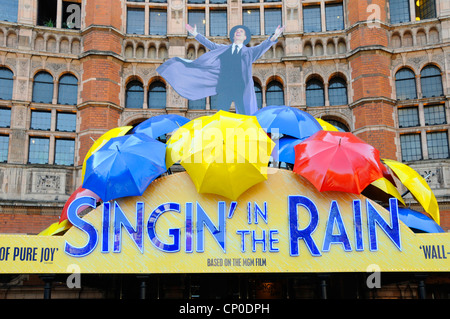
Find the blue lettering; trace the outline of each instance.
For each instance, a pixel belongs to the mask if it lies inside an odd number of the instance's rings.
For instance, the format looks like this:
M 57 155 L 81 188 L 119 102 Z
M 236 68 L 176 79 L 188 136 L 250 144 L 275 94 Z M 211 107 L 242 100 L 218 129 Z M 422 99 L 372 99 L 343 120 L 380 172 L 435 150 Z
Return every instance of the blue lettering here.
M 264 210 L 261 210 L 261 209 L 255 201 L 254 205 L 255 223 L 256 224 L 258 224 L 258 216 L 261 216 L 264 221 L 267 225 L 268 222 L 267 217 L 267 204 L 268 203 L 264 202 Z
M 136 229 L 134 229 L 130 222 L 116 201 L 114 204 L 114 252 L 117 253 L 121 252 L 122 232 L 122 227 L 125 228 L 128 233 L 140 251 L 143 254 L 143 221 L 144 207 L 144 203 L 140 202 L 136 202 Z
M 88 235 L 88 240 L 85 246 L 81 247 L 75 247 L 66 241 L 65 242 L 65 247 L 64 249 L 67 254 L 74 257 L 82 257 L 87 255 L 91 253 L 95 248 L 98 242 L 98 235 L 97 231 L 94 226 L 86 221 L 79 217 L 77 213 L 80 207 L 86 205 L 96 209 L 96 199 L 92 197 L 81 197 L 76 199 L 69 205 L 67 213 L 68 219 L 71 224 L 84 232 Z
M 288 196 L 289 229 L 290 247 L 290 256 L 299 256 L 299 247 L 298 240 L 301 239 L 305 242 L 312 256 L 321 256 L 321 254 L 311 235 L 317 227 L 319 220 L 318 212 L 317 208 L 314 203 L 308 198 L 304 196 Z M 299 205 L 306 208 L 310 215 L 310 222 L 308 226 L 304 229 L 298 229 L 298 221 L 297 206 Z
M 197 247 L 196 252 L 204 252 L 204 226 L 206 226 L 213 236 L 216 241 L 222 249 L 225 254 L 225 236 L 226 235 L 225 228 L 225 212 L 226 204 L 223 200 L 218 203 L 218 217 L 219 227 L 217 228 L 213 223 L 209 217 L 205 212 L 199 203 L 197 201 Z
M 356 246 L 355 250 L 358 251 L 363 251 L 364 249 L 362 230 L 361 208 L 361 201 L 359 200 L 354 200 L 353 203 L 354 220 L 355 232 L 355 240 Z
M 173 237 L 173 244 L 162 243 L 156 234 L 156 223 L 159 217 L 164 213 L 170 211 L 174 211 L 180 214 L 180 205 L 177 203 L 167 203 L 159 206 L 153 211 L 149 217 L 147 225 L 148 235 L 150 240 L 155 247 L 160 250 L 171 253 L 180 251 L 180 229 L 174 229 L 172 228 L 168 230 L 169 236 Z
M 101 252 L 104 253 L 109 253 L 109 241 L 110 221 L 110 203 L 108 202 L 104 202 L 103 205 L 103 211 L 102 232 L 102 245 Z
M 241 243 L 242 243 L 241 248 L 241 252 L 245 253 L 245 235 L 250 234 L 250 231 L 248 230 L 237 230 L 236 233 L 241 235 L 242 236 Z
M 401 242 L 399 225 L 398 214 L 398 204 L 397 199 L 391 198 L 389 202 L 390 204 L 390 217 L 392 225 L 390 227 L 387 223 L 378 212 L 368 199 L 366 200 L 367 210 L 367 217 L 369 237 L 369 246 L 371 251 L 378 251 L 378 245 L 377 234 L 375 224 L 377 224 L 383 230 L 390 240 L 394 243 L 397 248 L 401 251 Z
M 270 231 L 269 229 L 269 252 L 278 252 L 280 248 L 274 247 L 274 243 L 275 244 L 279 242 L 279 239 L 275 238 L 272 237 L 280 232 L 279 231 L 275 229 L 271 229 Z
M 262 238 L 256 238 L 256 232 L 254 229 L 252 232 L 252 251 L 255 252 L 256 252 L 256 244 L 261 244 L 262 246 L 262 251 L 265 252 L 266 252 L 266 244 L 267 246 L 266 239 L 266 230 L 263 229 L 262 232 Z
M 193 237 L 193 208 L 193 204 L 189 202 L 185 204 L 186 212 L 186 219 L 185 224 L 186 228 L 185 235 L 185 247 L 186 253 L 192 253 L 193 251 L 193 247 L 192 243 Z
M 337 201 L 332 201 L 329 213 L 329 217 L 327 223 L 322 251 L 329 251 L 331 243 L 341 243 L 344 247 L 344 251 L 352 251 L 351 247 L 343 221 L 341 215 Z M 340 235 L 333 235 L 333 228 L 336 223 Z

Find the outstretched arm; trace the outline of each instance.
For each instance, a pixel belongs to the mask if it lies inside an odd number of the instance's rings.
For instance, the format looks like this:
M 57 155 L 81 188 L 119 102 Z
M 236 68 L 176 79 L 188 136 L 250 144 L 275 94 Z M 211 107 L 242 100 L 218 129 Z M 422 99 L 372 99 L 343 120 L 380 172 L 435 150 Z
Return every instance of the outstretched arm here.
M 275 42 L 280 35 L 281 35 L 285 28 L 285 26 L 280 27 L 280 26 L 279 24 L 273 35 L 271 38 L 271 41 Z
M 209 40 L 201 34 L 197 32 L 197 28 L 195 24 L 194 27 L 193 27 L 188 24 L 186 24 L 186 29 L 191 35 L 195 37 L 195 39 L 201 43 L 203 45 L 210 50 L 213 50 L 217 48 L 222 45 L 220 45 L 215 43 Z

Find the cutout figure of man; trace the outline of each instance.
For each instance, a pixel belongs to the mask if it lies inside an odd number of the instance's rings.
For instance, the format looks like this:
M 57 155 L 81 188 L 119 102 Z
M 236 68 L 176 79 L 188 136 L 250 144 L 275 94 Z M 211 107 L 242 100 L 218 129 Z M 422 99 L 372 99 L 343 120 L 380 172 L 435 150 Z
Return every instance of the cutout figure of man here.
M 186 29 L 191 34 L 203 45 L 210 50 L 195 60 L 189 60 L 176 57 L 168 60 L 156 70 L 175 90 L 181 96 L 190 100 L 196 100 L 211 96 L 217 95 L 218 109 L 229 110 L 231 102 L 235 102 L 236 113 L 250 115 L 257 111 L 257 105 L 252 76 L 252 63 L 262 56 L 271 46 L 277 42 L 278 37 L 282 34 L 284 27 L 278 26 L 273 35 L 255 47 L 246 47 L 251 38 L 251 32 L 246 26 L 240 25 L 233 27 L 230 32 L 231 45 L 216 44 L 197 32 L 196 28 L 187 24 Z

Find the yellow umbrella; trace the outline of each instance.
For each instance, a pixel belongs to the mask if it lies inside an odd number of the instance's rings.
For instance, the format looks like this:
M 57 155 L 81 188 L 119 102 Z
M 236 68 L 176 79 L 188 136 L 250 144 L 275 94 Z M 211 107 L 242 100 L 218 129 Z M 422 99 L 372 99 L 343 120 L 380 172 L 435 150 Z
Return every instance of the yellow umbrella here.
M 365 196 L 372 199 L 378 199 L 388 203 L 390 197 L 394 197 L 404 205 L 406 205 L 398 190 L 390 181 L 383 177 L 376 180 L 369 185 L 362 193 Z
M 174 149 L 173 144 L 177 143 L 176 148 L 181 151 L 170 158 L 179 158 L 181 164 L 187 171 L 199 193 L 214 193 L 235 200 L 245 191 L 252 186 L 267 179 L 267 168 L 271 153 L 275 145 L 258 123 L 256 117 L 231 113 L 224 111 L 218 111 L 215 115 L 203 117 L 192 121 L 193 123 L 187 127 L 180 127 L 175 134 L 176 139 L 172 140 L 174 136 L 168 141 L 168 148 Z M 177 133 L 182 135 L 177 137 Z
M 67 219 L 60 222 L 56 222 L 52 224 L 47 228 L 38 234 L 38 235 L 45 236 L 49 236 L 56 235 L 68 229 L 72 226 L 68 220 Z
M 411 193 L 414 197 L 422 206 L 427 213 L 435 220 L 437 224 L 440 224 L 440 218 L 439 207 L 435 196 L 431 189 L 424 178 L 418 173 L 413 169 L 407 165 L 394 160 L 387 159 L 383 159 L 383 162 L 392 170 L 402 183 Z
M 319 118 L 316 118 L 316 119 L 319 123 L 323 130 L 328 131 L 338 131 L 338 129 L 336 127 L 329 123 Z
M 124 127 L 120 127 L 114 128 L 108 131 L 98 138 L 93 144 L 87 153 L 84 159 L 82 169 L 82 183 L 84 180 L 84 178 L 86 166 L 86 162 L 89 157 L 104 145 L 112 138 L 120 136 L 124 136 L 131 128 L 132 130 L 132 126 L 122 126 Z

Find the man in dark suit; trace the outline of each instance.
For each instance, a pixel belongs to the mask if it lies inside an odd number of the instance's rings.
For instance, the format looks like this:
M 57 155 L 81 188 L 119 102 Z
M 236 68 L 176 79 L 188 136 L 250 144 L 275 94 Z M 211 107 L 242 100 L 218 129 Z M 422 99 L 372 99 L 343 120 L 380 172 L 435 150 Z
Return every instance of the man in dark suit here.
M 193 27 L 187 24 L 185 29 L 210 51 L 193 61 L 179 58 L 173 58 L 167 61 L 161 66 L 157 70 L 172 86 L 181 96 L 191 100 L 195 100 L 211 96 L 217 95 L 219 109 L 229 110 L 231 102 L 235 101 L 236 113 L 251 115 L 257 111 L 257 107 L 252 76 L 252 63 L 264 54 L 277 40 L 285 28 L 278 26 L 273 35 L 257 46 L 251 47 L 245 46 L 250 42 L 251 36 L 250 30 L 242 25 L 234 26 L 230 32 L 230 39 L 233 43 L 229 45 L 217 44 L 207 39 L 196 31 L 196 26 Z

